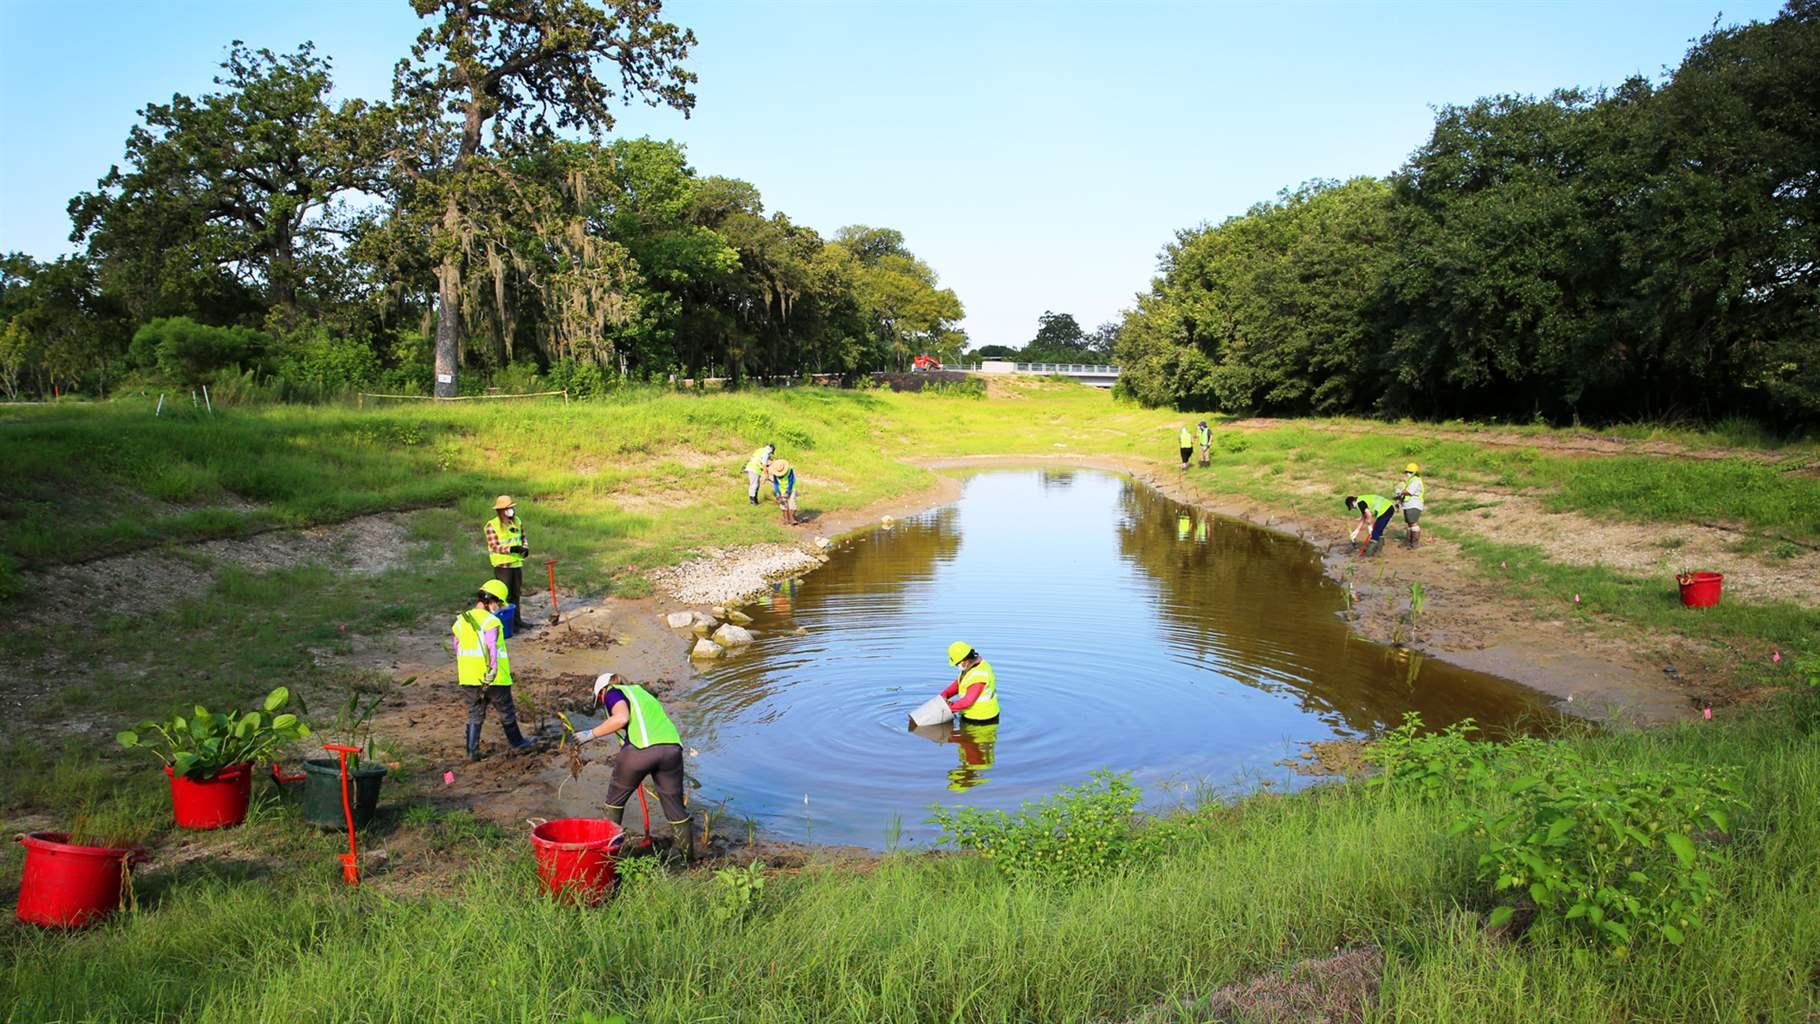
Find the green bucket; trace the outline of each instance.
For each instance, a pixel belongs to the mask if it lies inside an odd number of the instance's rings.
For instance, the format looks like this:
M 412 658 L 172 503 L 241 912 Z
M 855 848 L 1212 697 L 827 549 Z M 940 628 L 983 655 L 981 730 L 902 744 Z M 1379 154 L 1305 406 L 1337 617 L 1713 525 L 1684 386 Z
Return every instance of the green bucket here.
M 335 759 L 309 759 L 304 766 L 307 777 L 304 785 L 303 812 L 306 821 L 325 829 L 344 830 L 347 824 L 342 802 L 339 761 Z M 356 828 L 364 827 L 370 822 L 376 810 L 382 784 L 388 770 L 381 764 L 366 763 L 349 771 L 348 794 Z

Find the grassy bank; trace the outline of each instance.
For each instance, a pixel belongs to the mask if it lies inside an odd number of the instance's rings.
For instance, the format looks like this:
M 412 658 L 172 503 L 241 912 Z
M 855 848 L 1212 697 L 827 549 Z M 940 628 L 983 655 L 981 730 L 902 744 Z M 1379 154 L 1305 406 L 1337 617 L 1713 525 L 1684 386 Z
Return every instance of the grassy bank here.
M 137 912 L 83 935 L 6 934 L 5 998 L 11 1020 L 362 1021 L 470 1020 L 573 1021 L 618 1012 L 635 1021 L 1118 1021 L 1340 948 L 1374 945 L 1387 955 L 1376 1021 L 1805 1021 L 1820 1005 L 1811 972 L 1820 961 L 1820 883 L 1813 852 L 1820 843 L 1820 747 L 1773 714 L 1750 721 L 1569 742 L 1593 765 L 1615 770 L 1685 763 L 1740 765 L 1747 809 L 1716 877 L 1723 899 L 1682 948 L 1643 945 L 1622 956 L 1595 949 L 1554 921 L 1537 924 L 1520 943 L 1494 941 L 1482 929 L 1490 891 L 1475 878 L 1470 840 L 1451 834 L 1442 808 L 1403 792 L 1351 786 L 1204 808 L 1159 862 L 1081 887 L 1009 886 L 980 858 L 892 854 L 865 870 L 829 865 L 771 877 L 755 901 L 731 919 L 711 877 L 658 875 L 633 881 L 608 910 L 581 912 L 539 899 L 524 844 L 425 820 L 423 827 L 474 866 L 437 891 L 419 896 L 343 888 L 334 879 L 333 838 L 290 839 L 281 856 L 217 858 L 146 879 Z M 277 816 L 251 827 L 269 844 L 287 833 Z M 1196 1020 L 1166 1009 L 1152 1020 Z
M 538 899 L 523 838 L 431 807 L 410 755 L 378 842 L 433 851 L 450 869 L 428 880 L 389 879 L 352 893 L 337 882 L 335 837 L 306 832 L 289 809 L 265 808 L 244 830 L 173 837 L 160 778 L 104 741 L 118 721 L 190 701 L 240 700 L 280 683 L 314 694 L 344 681 L 337 664 L 362 636 L 413 628 L 458 603 L 484 568 L 477 538 L 494 493 L 517 495 L 539 556 L 559 557 L 565 584 L 592 593 L 641 594 L 645 571 L 711 547 L 799 538 L 744 502 L 739 466 L 753 446 L 773 440 L 800 469 L 806 511 L 832 513 L 915 492 L 932 479 L 910 460 L 981 454 L 1105 457 L 1172 464 L 1180 414 L 1123 406 L 1082 387 L 1037 384 L 994 398 L 801 390 L 701 396 L 639 391 L 602 403 L 367 409 L 261 407 L 156 419 L 135 404 L 8 410 L 0 423 L 23 460 L 7 484 L 0 559 L 35 571 L 132 551 L 209 568 L 199 590 L 170 590 L 142 611 L 103 607 L 25 630 L 17 648 L 48 695 L 20 711 L 34 725 L 0 744 L 0 806 L 13 818 L 153 841 L 164 854 L 143 876 L 137 911 L 79 936 L 6 931 L 5 1020 L 575 1020 L 622 1011 L 633 1020 L 1120 1020 L 1339 948 L 1373 944 L 1387 955 L 1379 1020 L 1506 1020 L 1535 1014 L 1556 1020 L 1804 1021 L 1819 1008 L 1820 880 L 1815 864 L 1820 748 L 1778 709 L 1665 731 L 1562 741 L 1613 769 L 1673 763 L 1738 766 L 1748 807 L 1717 880 L 1725 897 L 1687 945 L 1588 955 L 1584 942 L 1547 923 L 1516 945 L 1489 940 L 1480 928 L 1491 897 L 1442 807 L 1404 794 L 1352 786 L 1205 808 L 1162 859 L 1080 889 L 1009 885 L 980 858 L 893 854 L 861 867 L 833 862 L 772 876 L 750 911 L 727 921 L 708 873 L 637 879 L 608 911 L 578 914 Z M 1535 445 L 1481 442 L 1417 425 L 1294 422 L 1223 433 L 1212 472 L 1190 472 L 1184 486 L 1215 501 L 1235 496 L 1345 531 L 1339 494 L 1389 487 L 1411 457 L 1430 465 L 1434 530 L 1515 599 L 1555 605 L 1577 592 L 1586 629 L 1688 631 L 1718 646 L 1820 651 L 1820 612 L 1802 604 L 1735 601 L 1690 617 L 1663 583 L 1477 536 L 1460 524 L 1474 503 L 1446 493 L 1484 485 L 1529 494 L 1548 508 L 1665 527 L 1717 518 L 1765 544 L 1820 544 L 1820 480 L 1790 470 L 1810 453 L 1739 450 L 1735 458 L 1582 457 L 1548 448 L 1561 435 L 1527 430 Z M 322 524 L 331 536 L 352 516 L 412 508 L 397 564 L 363 576 L 318 563 L 263 570 L 213 562 L 181 542 Z M 9 846 L 0 869 L 16 880 L 21 852 Z M 1675 443 L 1723 448 L 1727 437 L 1681 437 Z

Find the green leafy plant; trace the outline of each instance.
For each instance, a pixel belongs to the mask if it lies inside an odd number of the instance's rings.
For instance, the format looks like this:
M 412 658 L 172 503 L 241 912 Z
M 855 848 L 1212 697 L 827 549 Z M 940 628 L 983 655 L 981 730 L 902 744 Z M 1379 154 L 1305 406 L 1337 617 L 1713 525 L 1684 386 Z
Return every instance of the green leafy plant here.
M 335 717 L 326 725 L 319 725 L 317 731 L 326 742 L 360 748 L 361 753 L 349 755 L 349 770 L 357 770 L 361 756 L 375 757 L 376 749 L 370 725 L 373 715 L 388 694 L 391 685 L 389 681 L 368 682 L 357 681 L 349 686 L 347 699 L 338 706 Z M 408 686 L 416 680 L 414 676 L 400 682 L 399 686 Z
M 1142 793 L 1126 773 L 1095 771 L 1086 784 L 1064 788 L 1050 798 L 1025 803 L 1017 813 L 968 807 L 952 809 L 934 808 L 928 821 L 942 829 L 938 842 L 978 852 L 1013 881 L 1070 884 L 1099 877 L 1145 854 L 1134 834 L 1134 812 Z
M 649 882 L 662 874 L 662 862 L 655 856 L 624 856 L 615 861 L 616 878 L 619 884 L 631 885 L 635 888 Z
M 733 867 L 718 869 L 713 876 L 713 911 L 716 918 L 724 923 L 741 920 L 750 914 L 755 907 L 766 884 L 762 863 L 755 859 L 744 868 Z
M 282 745 L 310 736 L 312 731 L 293 714 L 280 711 L 289 702 L 289 690 L 279 686 L 266 696 L 259 711 L 215 713 L 197 704 L 190 715 L 175 714 L 163 721 L 146 720 L 133 729 L 118 732 L 116 739 L 122 748 L 145 750 L 159 758 L 176 775 L 195 780 L 209 779 L 231 765 L 265 760 Z
M 1490 916 L 1494 927 L 1510 919 L 1524 900 L 1619 952 L 1657 936 L 1678 947 L 1719 893 L 1707 865 L 1723 855 L 1723 846 L 1712 840 L 1730 831 L 1730 817 L 1742 806 L 1730 769 L 1686 766 L 1622 770 L 1586 765 L 1564 755 L 1537 772 L 1498 780 L 1493 805 L 1464 815 L 1455 826 L 1486 844 L 1477 866 L 1504 901 Z
M 1526 738 L 1502 745 L 1470 740 L 1476 729 L 1469 720 L 1424 736 L 1420 717 L 1412 713 L 1369 748 L 1365 759 L 1381 768 L 1373 786 L 1408 789 L 1446 801 L 1455 834 L 1469 835 L 1479 846 L 1477 868 L 1499 902 L 1489 923 L 1502 926 L 1521 909 L 1534 909 L 1538 920 L 1552 919 L 1620 953 L 1643 941 L 1661 939 L 1678 946 L 1718 894 L 1708 866 L 1723 854 L 1722 839 L 1741 805 L 1731 771 L 1723 767 L 1668 766 L 1634 770 L 1584 764 L 1570 749 Z

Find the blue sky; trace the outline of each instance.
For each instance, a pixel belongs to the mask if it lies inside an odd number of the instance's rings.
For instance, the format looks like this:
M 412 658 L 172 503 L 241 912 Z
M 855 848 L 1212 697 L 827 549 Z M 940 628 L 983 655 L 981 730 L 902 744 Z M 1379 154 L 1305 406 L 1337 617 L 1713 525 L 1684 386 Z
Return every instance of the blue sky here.
M 1486 3 L 752 3 L 727 0 L 673 0 L 665 15 L 695 30 L 701 42 L 688 65 L 701 76 L 694 117 L 636 107 L 624 112 L 615 133 L 679 139 L 700 172 L 741 177 L 759 186 L 768 206 L 825 233 L 857 222 L 896 227 L 965 302 L 973 344 L 1024 342 L 1045 310 L 1072 312 L 1085 328 L 1112 317 L 1148 284 L 1159 251 L 1177 229 L 1223 218 L 1308 179 L 1389 173 L 1427 137 L 1435 106 L 1497 93 L 1614 84 L 1635 73 L 1659 77 L 1722 13 L 1715 0 Z M 205 91 L 230 39 L 286 50 L 309 38 L 336 61 L 338 95 L 383 96 L 419 25 L 406 0 L 0 0 L 0 248 L 50 258 L 70 251 L 65 204 L 121 158 L 124 138 L 142 104 Z M 1758 0 L 1724 6 L 1722 24 L 1770 19 L 1780 4 Z

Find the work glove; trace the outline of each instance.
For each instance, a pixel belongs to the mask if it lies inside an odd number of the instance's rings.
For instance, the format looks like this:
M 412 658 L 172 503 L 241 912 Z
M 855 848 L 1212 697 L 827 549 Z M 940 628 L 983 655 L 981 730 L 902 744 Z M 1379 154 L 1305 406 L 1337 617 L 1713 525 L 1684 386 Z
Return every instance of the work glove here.
M 522 544 L 515 545 L 508 549 L 509 553 L 523 556 L 528 554 L 528 546 Z
M 596 738 L 592 730 L 577 730 L 572 732 L 572 737 L 573 741 L 578 744 L 584 744 L 589 742 Z
M 496 667 L 488 669 L 482 678 L 482 685 L 492 685 L 495 681 L 497 677 L 498 671 Z

